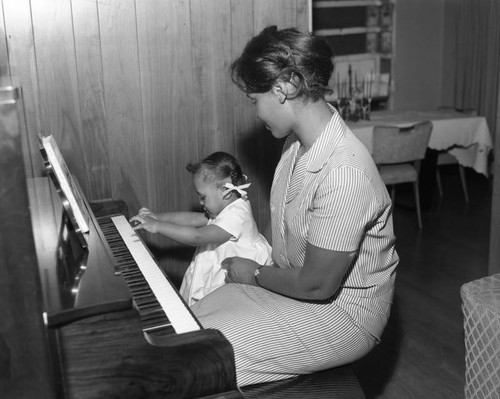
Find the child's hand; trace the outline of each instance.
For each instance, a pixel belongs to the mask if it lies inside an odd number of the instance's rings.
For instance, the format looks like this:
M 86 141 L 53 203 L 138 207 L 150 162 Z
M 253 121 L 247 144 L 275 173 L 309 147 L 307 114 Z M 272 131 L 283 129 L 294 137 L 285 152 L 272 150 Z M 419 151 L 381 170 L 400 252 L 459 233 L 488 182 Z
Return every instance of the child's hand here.
M 135 216 L 130 219 L 130 223 L 132 224 L 133 230 L 138 230 L 143 229 L 147 231 L 152 233 L 156 233 L 158 232 L 159 222 L 155 219 L 153 217 L 147 216 L 140 216 L 140 214 Z
M 151 210 L 147 208 L 144 207 L 140 209 L 138 215 L 139 216 L 143 217 L 148 216 L 154 219 L 158 219 L 158 217 L 156 213 Z

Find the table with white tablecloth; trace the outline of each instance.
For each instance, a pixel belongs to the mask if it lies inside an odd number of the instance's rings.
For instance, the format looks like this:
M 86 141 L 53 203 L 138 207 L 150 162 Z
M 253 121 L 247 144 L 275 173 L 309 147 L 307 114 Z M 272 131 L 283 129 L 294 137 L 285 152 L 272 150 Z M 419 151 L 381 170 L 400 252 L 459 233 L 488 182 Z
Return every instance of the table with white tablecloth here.
M 366 146 L 371 153 L 373 136 L 373 127 L 377 125 L 387 125 L 406 126 L 423 121 L 429 120 L 434 124 L 428 147 L 435 150 L 446 150 L 455 157 L 461 165 L 473 168 L 478 173 L 488 176 L 488 155 L 493 146 L 492 140 L 485 116 L 471 116 L 460 112 L 440 111 L 423 112 L 419 111 L 378 111 L 371 113 L 370 120 L 362 120 L 355 122 L 348 122 L 348 125 L 353 132 Z

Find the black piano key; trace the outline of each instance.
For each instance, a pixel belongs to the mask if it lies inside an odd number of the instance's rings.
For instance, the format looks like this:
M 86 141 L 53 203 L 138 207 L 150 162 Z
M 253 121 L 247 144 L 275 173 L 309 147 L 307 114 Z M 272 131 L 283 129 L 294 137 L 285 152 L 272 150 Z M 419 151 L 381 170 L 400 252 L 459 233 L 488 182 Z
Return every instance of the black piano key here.
M 162 309 L 158 304 L 153 301 L 149 301 L 151 302 L 136 303 L 139 308 L 141 309 L 141 313 L 144 315 L 146 315 L 154 311 L 157 311 L 158 309 L 162 311 Z
M 143 326 L 143 331 L 148 332 L 154 332 L 161 331 L 162 334 L 176 333 L 165 312 L 161 307 L 130 252 L 117 230 L 113 222 L 110 217 L 97 219 L 99 224 L 109 246 L 116 263 L 117 263 L 119 272 L 124 279 L 131 292 L 135 306 L 139 313 Z

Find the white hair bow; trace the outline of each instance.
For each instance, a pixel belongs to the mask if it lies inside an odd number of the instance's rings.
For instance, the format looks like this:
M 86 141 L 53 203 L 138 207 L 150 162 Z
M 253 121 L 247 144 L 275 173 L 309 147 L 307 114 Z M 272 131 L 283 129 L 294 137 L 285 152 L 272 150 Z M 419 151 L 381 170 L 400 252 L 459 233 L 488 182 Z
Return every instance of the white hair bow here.
M 242 184 L 244 185 L 235 186 L 231 183 L 225 183 L 224 187 L 226 187 L 229 191 L 227 192 L 236 191 L 243 197 L 241 198 L 245 198 L 247 197 L 247 193 L 244 189 L 249 187 L 251 184 L 252 183 Z

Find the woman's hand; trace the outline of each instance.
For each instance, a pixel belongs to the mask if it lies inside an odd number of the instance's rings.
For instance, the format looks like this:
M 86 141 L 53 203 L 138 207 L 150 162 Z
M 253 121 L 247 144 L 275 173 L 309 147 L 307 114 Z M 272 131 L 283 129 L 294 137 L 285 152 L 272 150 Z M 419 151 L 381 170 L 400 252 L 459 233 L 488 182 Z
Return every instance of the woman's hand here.
M 240 283 L 250 285 L 257 285 L 255 281 L 254 274 L 255 270 L 262 265 L 250 259 L 238 257 L 228 257 L 222 261 L 221 265 L 222 269 L 227 270 L 226 283 Z
M 159 222 L 154 218 L 150 216 L 141 216 L 141 214 L 135 216 L 130 219 L 130 223 L 132 224 L 134 230 L 138 230 L 142 229 L 147 231 L 151 233 L 157 233 L 158 231 L 159 226 Z

